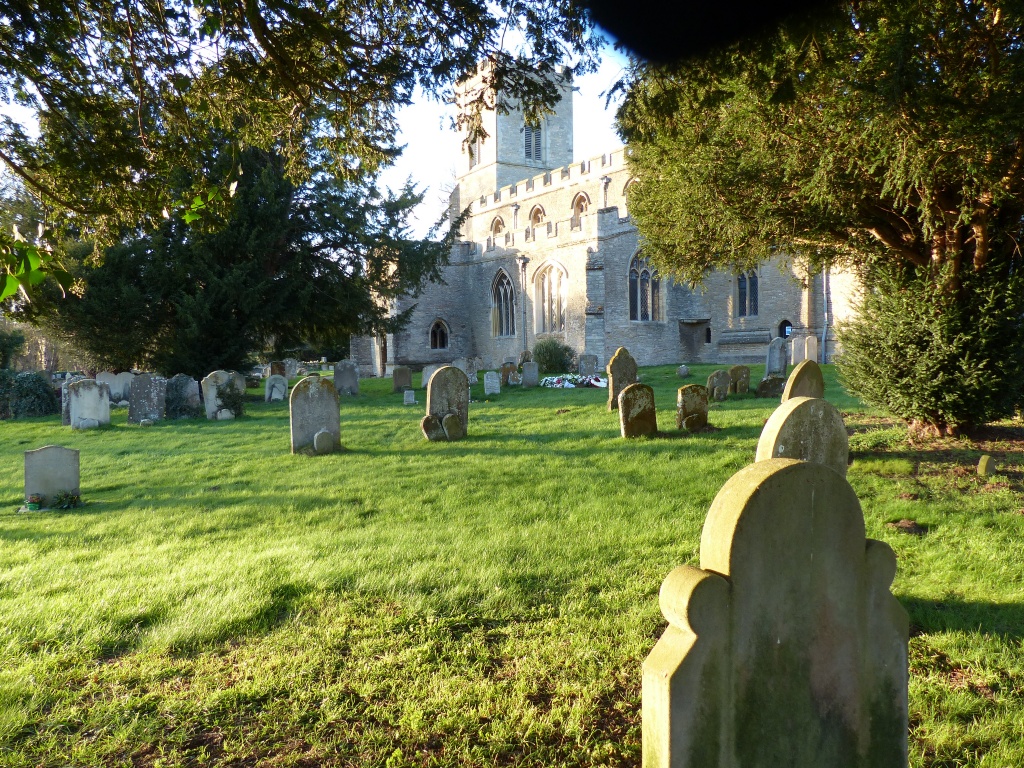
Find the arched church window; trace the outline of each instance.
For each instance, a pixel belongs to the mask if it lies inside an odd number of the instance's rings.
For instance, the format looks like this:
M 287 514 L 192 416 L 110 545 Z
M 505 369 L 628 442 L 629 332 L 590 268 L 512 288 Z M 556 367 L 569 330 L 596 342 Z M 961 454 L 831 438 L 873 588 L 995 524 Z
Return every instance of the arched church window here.
M 536 206 L 531 210 L 530 217 L 530 227 L 537 228 L 545 219 L 545 214 L 544 209 L 540 206 Z
M 514 285 L 507 273 L 501 270 L 495 278 L 492 284 L 492 335 L 496 337 L 503 337 L 514 336 L 516 332 L 515 323 L 515 306 Z
M 540 161 L 543 159 L 542 148 L 542 130 L 539 124 L 535 126 L 524 125 L 524 147 L 526 159 L 531 160 Z
M 491 224 L 491 233 L 493 237 L 504 232 L 505 228 L 504 222 L 500 217 L 496 217 Z
M 759 280 L 756 271 L 751 270 L 737 276 L 737 316 L 741 317 L 748 316 L 754 316 L 758 315 L 759 291 Z
M 780 324 L 778 328 L 778 336 L 784 339 L 788 339 L 792 335 L 793 326 L 791 322 L 787 320 L 783 320 Z
M 443 320 L 436 320 L 432 325 L 430 329 L 430 348 L 443 350 L 448 348 L 449 344 L 449 331 L 447 326 Z
M 537 333 L 560 333 L 565 331 L 565 312 L 566 298 L 565 293 L 567 285 L 566 272 L 558 265 L 553 263 L 544 267 L 537 272 L 534 282 Z
M 656 270 L 649 265 L 648 260 L 637 254 L 631 259 L 629 273 L 629 300 L 630 320 L 639 321 L 662 321 L 662 313 L 660 291 L 660 279 Z
M 587 212 L 590 204 L 588 196 L 585 193 L 581 192 L 574 198 L 572 205 L 573 216 L 578 217 Z

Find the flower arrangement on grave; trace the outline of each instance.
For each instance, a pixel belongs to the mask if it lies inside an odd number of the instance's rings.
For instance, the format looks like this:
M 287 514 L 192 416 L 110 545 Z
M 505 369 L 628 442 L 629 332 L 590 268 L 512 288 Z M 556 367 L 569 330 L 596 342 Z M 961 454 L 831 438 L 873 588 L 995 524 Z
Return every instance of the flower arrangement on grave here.
M 540 386 L 552 388 L 574 388 L 589 387 L 606 388 L 608 384 L 606 379 L 598 375 L 586 376 L 575 374 L 564 374 L 556 377 L 546 377 L 540 381 Z
M 31 494 L 25 498 L 25 507 L 31 511 L 38 511 L 44 502 L 44 497 L 39 494 Z
M 60 491 L 55 497 L 51 504 L 51 508 L 56 509 L 63 510 L 75 508 L 81 505 L 81 500 L 80 495 L 72 493 L 68 491 Z

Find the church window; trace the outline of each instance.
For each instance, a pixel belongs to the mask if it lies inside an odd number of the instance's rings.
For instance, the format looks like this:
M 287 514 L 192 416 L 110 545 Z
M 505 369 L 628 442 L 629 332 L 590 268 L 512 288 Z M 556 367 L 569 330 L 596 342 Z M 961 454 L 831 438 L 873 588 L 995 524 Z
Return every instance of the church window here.
M 782 338 L 787 339 L 791 336 L 793 328 L 792 323 L 787 320 L 783 320 L 780 324 L 778 330 L 778 336 Z
M 491 227 L 491 233 L 495 236 L 504 232 L 505 226 L 503 221 L 500 217 L 496 217 L 492 222 Z
M 738 275 L 737 280 L 737 316 L 741 317 L 748 316 L 754 316 L 758 315 L 759 291 L 759 280 L 757 274 L 754 270 Z
M 436 320 L 432 325 L 430 329 L 430 349 L 447 349 L 449 345 L 449 331 L 447 325 L 441 320 Z
M 538 271 L 534 281 L 535 289 L 536 325 L 538 333 L 560 333 L 565 331 L 565 313 L 567 280 L 564 271 L 556 264 L 549 264 Z
M 474 140 L 469 142 L 466 151 L 468 151 L 469 157 L 469 168 L 473 168 L 480 163 L 482 152 L 482 146 L 483 140 L 480 136 Z
M 542 160 L 542 132 L 540 124 L 536 126 L 524 125 L 524 147 L 526 159 L 540 161 Z
M 629 302 L 630 320 L 639 321 L 662 321 L 662 313 L 660 291 L 660 279 L 656 270 L 651 267 L 646 259 L 636 255 L 631 259 L 629 274 Z
M 492 285 L 492 335 L 496 337 L 504 337 L 515 336 L 516 331 L 515 324 L 515 306 L 514 285 L 506 272 L 500 270 Z
M 572 229 L 579 229 L 581 226 L 581 216 L 586 213 L 590 204 L 589 199 L 585 193 L 581 192 L 574 199 L 572 205 L 572 215 L 570 225 Z

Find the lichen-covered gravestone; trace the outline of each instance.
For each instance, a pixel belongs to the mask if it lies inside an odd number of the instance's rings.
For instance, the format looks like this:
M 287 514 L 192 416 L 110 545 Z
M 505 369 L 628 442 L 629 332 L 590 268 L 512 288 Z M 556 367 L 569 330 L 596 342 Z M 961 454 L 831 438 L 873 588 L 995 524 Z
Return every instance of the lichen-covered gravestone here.
M 500 381 L 501 385 L 505 386 L 509 385 L 512 374 L 517 373 L 517 365 L 513 362 L 504 362 L 500 369 Z
M 522 364 L 522 386 L 525 388 L 530 388 L 538 386 L 539 380 L 539 368 L 538 363 L 531 361 L 527 361 Z
M 226 371 L 218 370 L 212 372 L 202 380 L 201 385 L 206 414 L 208 420 L 222 420 L 233 419 L 236 415 L 230 409 L 225 407 L 220 397 L 221 390 L 230 386 L 234 386 L 231 374 Z
M 411 388 L 412 384 L 412 373 L 410 368 L 406 366 L 396 366 L 393 370 L 392 374 L 393 380 L 393 393 L 404 392 L 406 388 Z
M 70 412 L 71 404 L 71 398 L 69 392 L 70 385 L 78 381 L 86 380 L 84 376 L 77 375 L 70 376 L 63 381 L 61 388 L 62 422 L 62 426 L 70 426 L 71 422 Z
M 70 403 L 70 425 L 72 429 L 87 429 L 110 424 L 110 401 L 108 387 L 104 384 L 98 384 L 94 379 L 82 379 L 71 384 L 68 388 L 68 392 Z
M 775 337 L 769 344 L 767 353 L 765 377 L 781 376 L 785 377 L 788 366 L 788 349 L 786 339 L 779 337 Z
M 597 372 L 598 359 L 596 355 L 590 354 L 585 354 L 580 356 L 579 361 L 578 368 L 580 376 L 595 376 Z
M 288 395 L 288 381 L 284 376 L 275 374 L 268 377 L 264 382 L 265 396 L 265 402 L 283 401 Z
M 994 461 L 991 455 L 985 454 L 980 457 L 977 467 L 977 473 L 979 476 L 986 477 L 994 473 L 996 468 Z
M 794 397 L 803 397 L 822 398 L 824 394 L 824 383 L 822 371 L 816 362 L 812 360 L 802 360 L 794 369 L 787 380 L 781 398 L 782 403 Z
M 733 393 L 743 394 L 748 392 L 750 379 L 750 370 L 747 366 L 741 365 L 735 365 L 728 370 L 731 381 L 729 391 Z
M 620 392 L 618 406 L 620 422 L 621 437 L 628 438 L 655 434 L 657 430 L 656 410 L 653 389 L 649 386 L 639 383 L 635 383 L 626 387 Z
M 350 395 L 354 396 L 359 394 L 359 375 L 358 366 L 353 360 L 341 360 L 334 367 L 334 382 L 335 388 L 339 395 Z
M 128 423 L 139 424 L 144 420 L 155 421 L 164 419 L 166 407 L 167 381 L 164 377 L 146 373 L 137 376 L 132 383 L 129 394 Z
M 167 381 L 166 400 L 166 415 L 168 419 L 192 418 L 201 414 L 203 409 L 199 392 L 199 384 L 195 379 L 185 374 L 177 374 Z
M 26 500 L 33 495 L 41 496 L 43 506 L 49 506 L 58 494 L 69 493 L 76 496 L 80 495 L 80 458 L 79 451 L 58 446 L 51 445 L 25 452 L 24 467 L 24 491 Z
M 328 379 L 317 376 L 309 376 L 299 381 L 292 390 L 289 401 L 290 413 L 291 453 L 297 453 L 312 447 L 317 454 L 328 453 L 340 450 L 340 414 L 339 397 L 333 383 Z
M 797 397 L 784 402 L 774 411 L 765 424 L 758 442 L 755 459 L 758 462 L 774 458 L 786 458 L 823 464 L 845 477 L 847 469 L 849 451 L 847 434 L 841 415 L 832 404 L 821 398 Z
M 619 347 L 607 365 L 608 386 L 608 410 L 618 410 L 618 396 L 625 387 L 637 382 L 637 363 L 625 347 Z
M 732 383 L 732 379 L 728 371 L 724 369 L 720 369 L 713 372 L 707 379 L 707 389 L 710 397 L 717 401 L 722 401 L 726 400 Z
M 776 398 L 780 397 L 784 390 L 787 379 L 781 376 L 765 376 L 758 384 L 756 391 L 756 396 L 760 398 Z
M 430 378 L 427 390 L 426 415 L 421 422 L 421 428 L 426 438 L 431 441 L 460 439 L 468 433 L 469 382 L 464 372 L 452 366 L 445 366 L 436 371 Z
M 908 616 L 889 590 L 896 571 L 896 557 L 887 544 L 865 538 L 864 520 L 857 497 L 847 481 L 824 465 L 774 458 L 747 466 L 729 480 L 714 499 L 702 532 L 699 568 L 679 566 L 662 583 L 659 606 L 670 625 L 643 664 L 642 719 L 644 768 L 905 768 L 908 761 Z
M 493 395 L 500 394 L 501 390 L 501 378 L 499 373 L 494 371 L 489 371 L 484 373 L 484 395 Z
M 706 387 L 699 385 L 687 385 L 678 389 L 677 394 L 677 410 L 676 423 L 678 429 L 683 429 L 692 433 L 702 431 L 708 424 L 708 392 Z

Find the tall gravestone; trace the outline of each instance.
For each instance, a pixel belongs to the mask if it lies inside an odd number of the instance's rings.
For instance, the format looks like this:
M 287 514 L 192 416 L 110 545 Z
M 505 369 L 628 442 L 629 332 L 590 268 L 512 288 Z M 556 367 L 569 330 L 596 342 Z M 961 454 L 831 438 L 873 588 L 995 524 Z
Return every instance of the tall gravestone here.
M 484 395 L 495 395 L 501 393 L 501 378 L 499 373 L 495 371 L 489 371 L 484 373 Z
M 275 402 L 285 400 L 288 396 L 288 380 L 283 376 L 274 374 L 268 377 L 264 382 L 265 398 L 265 402 Z
M 297 453 L 305 449 L 311 448 L 318 454 L 334 452 L 341 449 L 340 436 L 340 408 L 339 397 L 333 383 L 328 379 L 317 376 L 309 376 L 299 381 L 292 390 L 289 401 L 290 413 L 291 453 Z
M 748 392 L 750 380 L 750 371 L 749 367 L 742 365 L 735 365 L 728 369 L 731 380 L 729 391 L 735 394 L 743 394 Z
M 790 364 L 795 365 L 799 363 L 805 359 L 805 344 L 804 337 L 797 337 L 790 340 Z
M 584 376 L 595 376 L 597 373 L 598 359 L 596 355 L 590 354 L 580 355 L 578 367 L 579 375 Z
M 822 372 L 817 363 L 812 360 L 804 360 L 797 365 L 787 380 L 781 397 L 782 403 L 794 397 L 805 397 L 820 398 L 824 396 L 824 381 Z
M 785 377 L 788 367 L 788 349 L 786 339 L 780 337 L 776 337 L 769 343 L 766 360 L 766 377 L 778 376 Z
M 69 375 L 62 383 L 61 389 L 62 423 L 63 426 L 70 426 L 71 422 L 70 412 L 71 404 L 71 400 L 69 392 L 69 386 L 75 382 L 84 380 L 85 376 L 75 375 Z
M 26 499 L 35 494 L 43 497 L 43 506 L 49 506 L 57 495 L 64 492 L 80 496 L 80 456 L 79 451 L 58 446 L 50 445 L 38 449 L 26 451 L 24 461 L 24 491 Z
M 339 395 L 350 395 L 354 396 L 359 394 L 359 371 L 358 366 L 353 360 L 342 360 L 337 363 L 334 368 L 334 382 L 336 390 Z
M 782 403 L 771 415 L 763 428 L 756 451 L 755 462 L 775 458 L 786 458 L 824 464 L 845 478 L 848 461 L 848 437 L 841 415 L 832 404 L 821 398 L 797 397 Z
M 515 362 L 504 362 L 500 369 L 500 381 L 503 386 L 507 386 L 510 382 L 510 377 L 517 372 L 517 367 Z
M 112 401 L 120 403 L 129 400 L 132 387 L 136 379 L 136 375 L 128 371 L 122 371 L 116 375 L 115 393 L 116 397 L 111 396 Z
M 607 365 L 608 387 L 608 410 L 618 410 L 618 396 L 625 387 L 637 382 L 637 363 L 625 347 L 620 347 L 616 351 Z
M 707 380 L 707 388 L 709 397 L 717 401 L 723 401 L 727 399 L 732 383 L 732 379 L 728 371 L 724 369 L 719 369 L 711 373 Z
M 145 373 L 137 376 L 132 383 L 129 394 L 128 423 L 139 424 L 144 420 L 155 421 L 164 419 L 166 408 L 167 382 L 165 378 L 153 374 Z
M 811 361 L 818 362 L 818 339 L 814 335 L 810 335 L 805 338 L 805 359 Z
M 234 386 L 231 375 L 228 371 L 218 370 L 211 373 L 201 381 L 203 399 L 207 418 L 211 420 L 222 420 L 231 419 L 237 416 L 231 410 L 225 407 L 219 395 L 222 389 L 229 386 Z
M 430 365 L 425 365 L 422 371 L 421 384 L 424 389 L 428 388 L 428 384 L 431 377 L 435 372 L 444 366 L 436 364 L 428 364 Z
M 464 372 L 452 366 L 444 366 L 434 373 L 428 382 L 426 406 L 426 415 L 421 422 L 421 428 L 427 440 L 459 440 L 468 433 L 469 382 Z
M 108 386 L 99 384 L 94 379 L 82 379 L 71 384 L 68 389 L 70 404 L 70 425 L 72 429 L 87 429 L 110 424 L 110 402 Z
M 392 373 L 393 381 L 393 392 L 402 392 L 407 388 L 411 388 L 412 384 L 412 374 L 411 369 L 406 366 L 395 366 Z
M 185 374 L 177 374 L 168 380 L 166 394 L 166 415 L 168 419 L 192 418 L 201 414 L 203 410 L 199 390 L 199 384 L 195 379 Z
M 522 386 L 525 388 L 530 388 L 538 386 L 539 380 L 539 367 L 538 363 L 531 361 L 527 361 L 522 364 Z
M 623 438 L 629 438 L 657 434 L 656 410 L 653 389 L 649 386 L 639 383 L 633 383 L 622 390 L 619 395 L 618 409 L 620 420 L 620 433 Z
M 868 539 L 858 498 L 845 479 L 821 464 L 772 458 L 743 468 L 726 483 L 714 500 L 702 531 L 699 568 L 679 566 L 662 583 L 659 602 L 669 626 L 643 664 L 642 720 L 644 768 L 903 768 L 908 764 L 908 616 L 889 589 L 896 571 L 896 557 L 887 544 Z
M 706 387 L 699 385 L 687 385 L 678 389 L 677 394 L 677 411 L 676 420 L 677 428 L 692 433 L 704 430 L 708 422 L 708 391 Z

